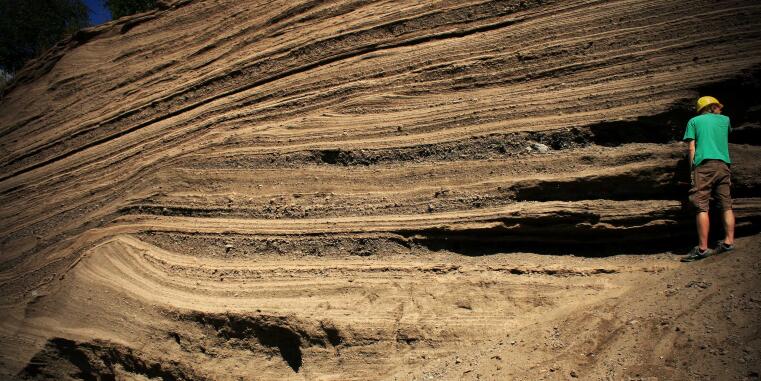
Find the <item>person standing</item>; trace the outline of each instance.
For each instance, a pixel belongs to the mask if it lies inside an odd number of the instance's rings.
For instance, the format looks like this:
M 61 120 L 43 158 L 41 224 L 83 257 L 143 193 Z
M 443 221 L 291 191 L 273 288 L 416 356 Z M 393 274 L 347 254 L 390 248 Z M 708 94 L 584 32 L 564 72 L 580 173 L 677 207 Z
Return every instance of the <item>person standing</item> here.
M 734 250 L 734 236 L 735 220 L 730 192 L 731 180 L 730 160 L 728 144 L 728 135 L 730 131 L 730 119 L 721 113 L 723 106 L 715 97 L 705 96 L 698 99 L 696 108 L 699 115 L 694 117 L 689 120 L 683 139 L 689 143 L 689 155 L 691 164 L 692 184 L 689 194 L 690 202 L 697 210 L 696 219 L 698 238 L 698 243 L 682 261 L 687 262 L 702 259 L 711 255 Z M 709 203 L 711 196 L 717 201 L 723 212 L 723 219 L 725 234 L 724 240 L 720 240 L 712 251 L 708 246 L 709 222 Z

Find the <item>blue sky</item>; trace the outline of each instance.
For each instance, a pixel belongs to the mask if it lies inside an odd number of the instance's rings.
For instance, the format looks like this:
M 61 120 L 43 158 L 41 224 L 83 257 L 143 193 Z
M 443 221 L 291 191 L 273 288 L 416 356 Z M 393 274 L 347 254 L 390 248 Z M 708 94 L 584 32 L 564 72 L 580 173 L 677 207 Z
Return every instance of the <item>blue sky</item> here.
M 92 25 L 97 25 L 105 22 L 111 20 L 111 15 L 108 9 L 106 9 L 104 4 L 105 0 L 83 0 L 85 4 L 86 4 L 90 11 L 89 15 L 90 17 L 90 21 Z

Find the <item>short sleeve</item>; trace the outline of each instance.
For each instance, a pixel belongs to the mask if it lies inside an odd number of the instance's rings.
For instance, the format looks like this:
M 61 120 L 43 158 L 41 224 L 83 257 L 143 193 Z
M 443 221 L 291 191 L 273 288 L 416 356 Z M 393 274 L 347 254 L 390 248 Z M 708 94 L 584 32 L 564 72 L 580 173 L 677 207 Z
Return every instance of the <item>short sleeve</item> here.
M 685 141 L 691 140 L 695 140 L 695 128 L 694 121 L 690 120 L 687 125 L 687 126 L 683 139 Z

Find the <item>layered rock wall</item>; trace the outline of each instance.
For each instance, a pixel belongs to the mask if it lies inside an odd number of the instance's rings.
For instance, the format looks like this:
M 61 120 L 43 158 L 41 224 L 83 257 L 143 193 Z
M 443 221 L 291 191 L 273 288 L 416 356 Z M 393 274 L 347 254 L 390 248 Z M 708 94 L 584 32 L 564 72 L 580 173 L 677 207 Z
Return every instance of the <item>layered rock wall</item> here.
M 320 325 L 347 327 L 355 320 L 293 296 L 311 287 L 333 296 L 341 287 L 316 282 L 324 271 L 315 258 L 331 259 L 342 276 L 361 277 L 378 272 L 354 260 L 406 257 L 439 258 L 440 252 L 477 256 L 520 251 L 591 256 L 680 250 L 692 241 L 692 217 L 685 203 L 689 179 L 681 134 L 698 95 L 711 94 L 722 100 L 735 128 L 731 140 L 739 235 L 756 234 L 761 216 L 759 124 L 761 112 L 761 6 L 754 1 L 692 2 L 637 0 L 607 1 L 220 1 L 167 2 L 161 9 L 82 31 L 26 67 L 0 100 L 0 303 L 9 317 L 0 328 L 4 343 L 0 356 L 9 374 L 39 375 L 58 370 L 37 370 L 29 359 L 59 356 L 77 345 L 87 358 L 121 362 L 121 372 L 212 379 L 226 364 L 213 362 L 251 352 L 280 353 L 290 369 L 297 371 L 303 357 L 322 358 L 342 343 L 332 343 Z M 377 306 L 378 321 L 344 335 L 343 345 L 366 346 L 382 354 L 391 347 L 425 341 L 432 347 L 448 338 L 473 335 L 466 327 L 448 326 L 426 331 L 419 320 L 400 326 L 403 314 Z M 87 292 L 101 288 L 147 309 L 138 315 L 155 320 L 160 332 L 170 332 L 174 323 L 192 332 L 172 340 L 196 346 L 172 357 L 173 367 L 150 367 L 161 351 L 135 361 L 133 338 L 154 335 L 150 324 L 129 325 L 131 307 L 112 305 Z M 244 328 L 243 338 L 200 339 L 212 320 L 187 319 L 202 312 L 217 319 L 228 312 L 261 328 Z M 259 269 L 259 257 L 283 264 L 289 277 L 312 279 L 288 292 L 275 287 L 272 300 L 248 288 L 283 274 L 274 268 Z M 269 345 L 259 337 L 285 315 L 328 338 L 318 342 L 287 323 L 294 343 Z M 390 261 L 387 267 L 404 277 L 452 271 L 416 262 L 408 266 Z M 213 361 L 199 353 L 203 345 L 225 348 Z M 385 374 L 391 365 L 379 361 L 368 368 L 369 375 Z M 94 298 L 113 310 L 103 312 L 86 298 Z M 504 324 L 493 316 L 484 318 L 486 326 Z M 273 378 L 281 372 L 280 364 L 266 369 Z M 103 373 L 108 366 L 92 361 L 89 366 Z M 110 324 L 139 333 L 111 332 Z M 83 318 L 83 307 L 102 320 Z M 431 319 L 449 314 L 433 308 Z M 243 283 L 224 287 L 226 277 Z M 386 307 L 397 306 L 392 292 Z

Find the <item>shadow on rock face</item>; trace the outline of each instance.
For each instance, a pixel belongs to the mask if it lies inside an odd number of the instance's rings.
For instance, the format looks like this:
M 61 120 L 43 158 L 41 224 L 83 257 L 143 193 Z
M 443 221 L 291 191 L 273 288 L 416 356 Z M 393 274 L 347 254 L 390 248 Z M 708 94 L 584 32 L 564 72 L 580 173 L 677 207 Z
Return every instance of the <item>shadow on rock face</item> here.
M 173 361 L 164 361 L 146 358 L 132 349 L 118 344 L 96 340 L 92 342 L 79 342 L 62 338 L 53 338 L 47 342 L 44 348 L 33 357 L 22 371 L 17 375 L 20 379 L 31 380 L 68 379 L 97 380 L 115 380 L 119 377 L 126 375 L 151 379 L 158 379 L 170 381 L 181 380 L 205 380 L 205 378 L 196 374 L 188 367 Z
M 733 131 L 730 135 L 730 143 L 741 144 L 761 145 L 761 67 L 757 66 L 732 79 L 706 85 L 695 89 L 700 96 L 709 95 L 713 96 L 720 100 L 725 106 L 722 113 L 730 117 L 732 121 Z M 659 114 L 639 117 L 636 121 L 625 121 L 605 122 L 593 125 L 589 127 L 592 134 L 592 141 L 596 144 L 607 146 L 617 146 L 629 143 L 665 143 L 682 140 L 687 121 L 695 115 L 694 100 L 688 99 L 676 103 L 670 110 Z

